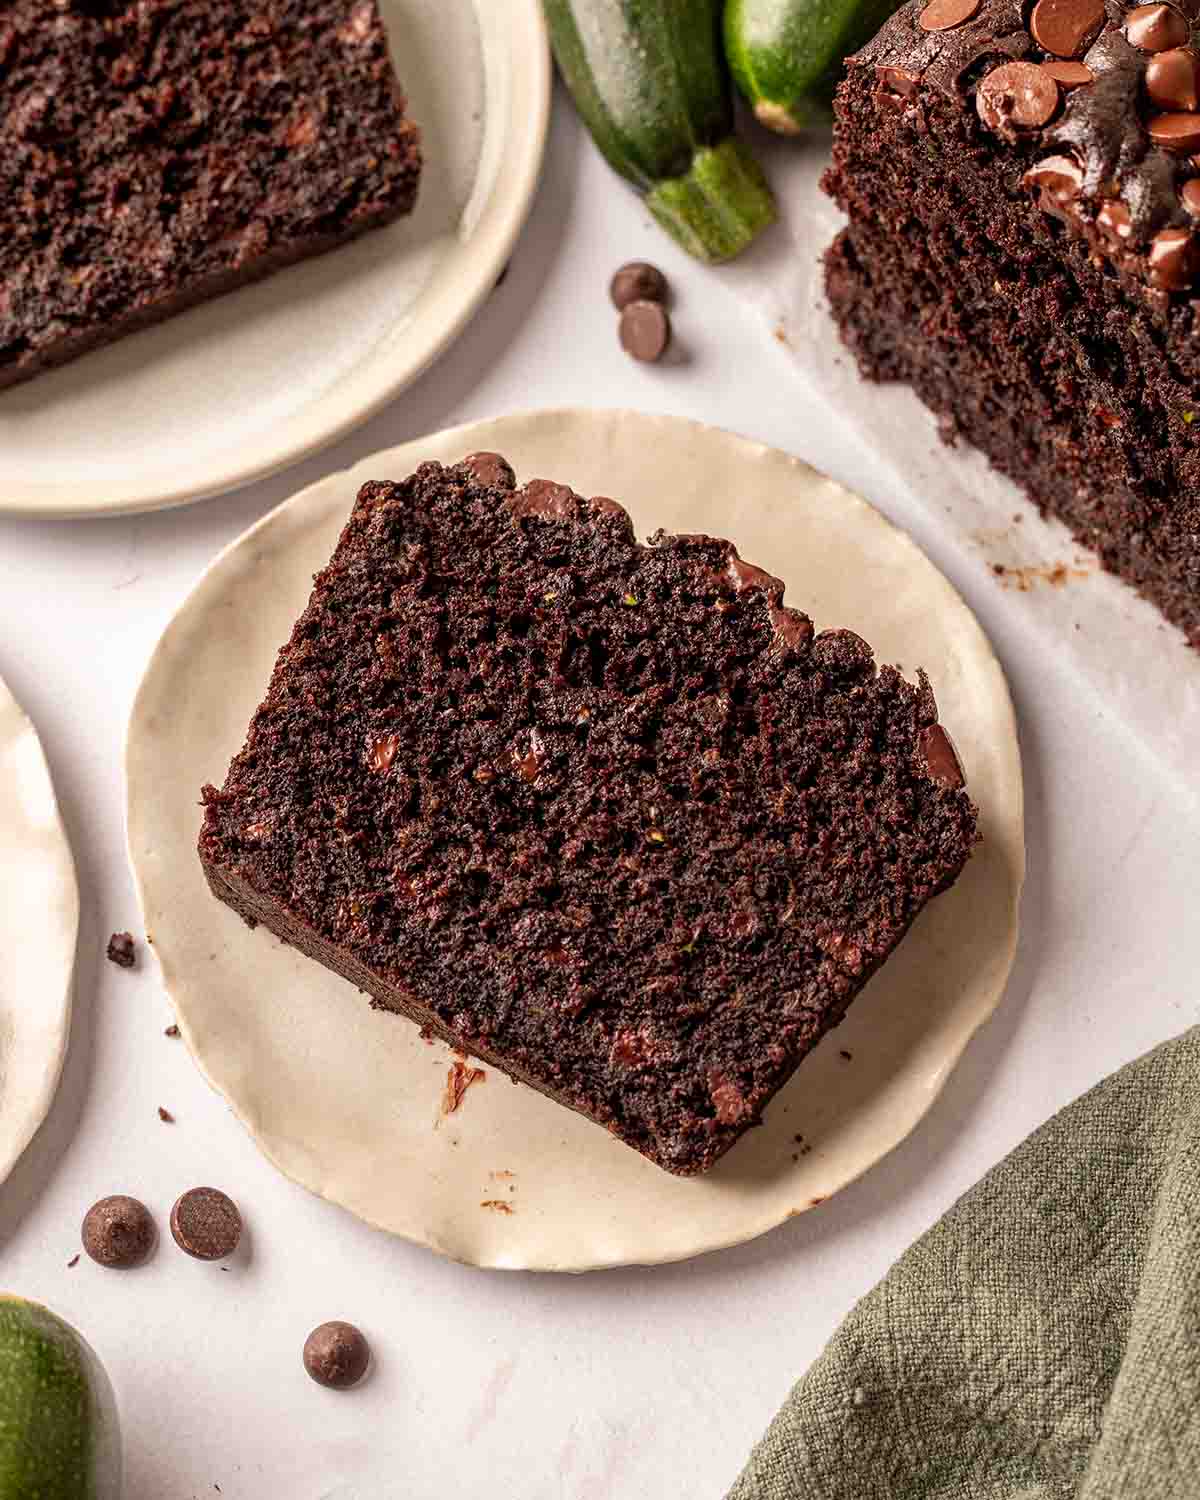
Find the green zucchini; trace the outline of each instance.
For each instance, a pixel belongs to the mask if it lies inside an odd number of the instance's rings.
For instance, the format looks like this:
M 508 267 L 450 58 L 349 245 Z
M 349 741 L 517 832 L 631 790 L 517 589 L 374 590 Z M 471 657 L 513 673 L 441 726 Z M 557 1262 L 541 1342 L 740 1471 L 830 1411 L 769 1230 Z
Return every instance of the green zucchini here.
M 583 120 L 608 163 L 642 193 L 653 215 L 690 253 L 707 262 L 725 261 L 740 253 L 776 216 L 775 200 L 756 161 L 733 132 L 733 92 L 721 46 L 721 0 L 543 0 L 556 60 Z
M 794 136 L 807 127 L 829 124 L 834 93 L 842 75 L 844 59 L 872 38 L 887 18 L 898 8 L 899 0 L 727 0 L 724 19 L 726 54 L 736 82 L 762 124 L 778 132 Z

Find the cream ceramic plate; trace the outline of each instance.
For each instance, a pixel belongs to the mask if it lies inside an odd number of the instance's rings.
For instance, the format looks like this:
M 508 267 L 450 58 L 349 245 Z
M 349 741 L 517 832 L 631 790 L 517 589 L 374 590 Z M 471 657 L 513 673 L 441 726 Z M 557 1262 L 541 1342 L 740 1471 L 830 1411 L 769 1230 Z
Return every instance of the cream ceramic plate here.
M 829 1196 L 900 1142 L 930 1106 L 968 1039 L 999 1001 L 1013 957 L 1023 863 L 1021 771 L 1012 708 L 1000 666 L 967 606 L 911 542 L 864 502 L 786 454 L 679 419 L 623 412 L 563 411 L 513 416 L 440 434 L 373 457 L 302 492 L 257 525 L 218 558 L 164 633 L 135 702 L 128 747 L 129 843 L 147 924 L 189 1044 L 203 1069 L 282 1171 L 369 1221 L 453 1257 L 483 1266 L 570 1270 L 677 1259 L 751 1238 Z M 252 932 L 207 893 L 195 853 L 200 785 L 221 782 L 317 570 L 328 559 L 360 482 L 404 475 L 425 459 L 455 460 L 480 447 L 505 452 L 521 477 L 548 476 L 622 499 L 643 536 L 658 528 L 725 535 L 788 582 L 792 595 L 819 623 L 861 629 L 887 661 L 928 667 L 981 809 L 984 842 L 955 889 L 934 903 L 849 1014 L 769 1108 L 766 1118 L 704 1180 L 674 1180 L 592 1124 L 489 1069 L 450 1116 L 440 1111 L 450 1054 L 422 1042 L 411 1023 L 371 1011 L 362 995 L 261 931 Z
M 177 504 L 251 481 L 302 457 L 364 420 L 419 374 L 458 333 L 491 291 L 511 252 L 537 186 L 549 113 L 551 70 L 539 0 L 381 0 L 398 71 L 424 138 L 425 162 L 417 211 L 404 221 L 93 354 L 0 395 L 0 511 L 62 516 L 142 510 Z
M 6 1178 L 49 1111 L 58 1085 L 68 1043 L 79 910 L 75 871 L 44 756 L 32 725 L 0 680 L 0 950 L 5 956 L 0 972 L 0 1182 Z

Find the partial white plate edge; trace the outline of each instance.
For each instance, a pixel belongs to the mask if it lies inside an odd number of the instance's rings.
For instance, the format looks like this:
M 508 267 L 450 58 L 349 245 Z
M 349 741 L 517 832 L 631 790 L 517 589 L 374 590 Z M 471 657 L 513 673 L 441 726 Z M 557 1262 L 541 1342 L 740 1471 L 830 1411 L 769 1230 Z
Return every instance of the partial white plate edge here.
M 13 1101 L 11 1072 L 7 1074 L 5 1095 L 0 1099 L 0 1185 L 7 1179 L 50 1112 L 63 1073 L 71 1029 L 80 909 L 80 899 L 76 869 L 46 757 L 34 725 L 0 677 L 0 723 L 11 717 L 15 727 L 12 738 L 0 730 L 5 749 L 23 740 L 23 772 L 29 779 L 28 789 L 37 796 L 41 813 L 38 826 L 46 840 L 41 855 L 49 860 L 60 902 L 54 914 L 54 942 L 31 941 L 26 933 L 20 940 L 28 957 L 29 975 L 18 975 L 18 983 L 29 983 L 33 993 L 50 1007 L 37 1028 L 45 1049 L 25 1060 L 26 1072 L 20 1080 L 20 1101 Z M 36 974 L 36 988 L 30 981 Z
M 1024 836 L 1024 782 L 1015 708 L 1006 675 L 986 633 L 964 598 L 910 536 L 859 495 L 852 497 L 937 575 L 947 595 L 959 604 L 983 644 L 997 702 L 1005 711 L 1008 727 L 1006 762 L 1013 787 L 1012 823 L 1017 835 L 1005 852 L 1012 879 L 1006 942 L 998 957 L 1000 970 L 987 1001 L 956 1015 L 956 1026 L 950 1038 L 943 1038 L 942 1065 L 907 1109 L 897 1109 L 888 1140 L 851 1170 L 833 1174 L 782 1217 L 775 1211 L 695 1250 L 649 1257 L 595 1255 L 585 1263 L 560 1264 L 458 1252 L 431 1233 L 410 1232 L 380 1221 L 303 1178 L 279 1157 L 256 1125 L 214 1079 L 193 1044 L 185 1014 L 176 1015 L 191 1057 L 203 1077 L 250 1135 L 256 1147 L 286 1179 L 377 1230 L 474 1269 L 584 1274 L 590 1271 L 673 1264 L 743 1245 L 819 1206 L 877 1166 L 910 1136 L 935 1104 L 974 1036 L 994 1015 L 1006 993 L 1019 942 L 1021 901 L 1028 864 Z M 272 525 L 284 510 L 300 507 L 325 488 L 346 483 L 351 492 L 390 464 L 392 454 L 419 445 L 421 438 L 367 456 L 347 468 L 333 471 L 284 500 L 224 547 L 206 567 L 177 608 L 152 651 L 138 685 L 127 726 L 124 760 L 126 780 L 126 849 L 143 923 L 150 937 L 153 920 L 140 861 L 134 856 L 135 828 L 130 769 L 134 728 L 140 720 L 158 656 L 183 624 L 189 606 L 229 555 Z M 456 444 L 466 451 L 486 444 L 487 430 L 497 423 L 529 420 L 570 421 L 582 415 L 618 419 L 627 416 L 644 419 L 648 414 L 623 408 L 527 409 L 442 430 L 425 438 Z M 828 478 L 799 457 L 716 425 L 665 414 L 659 419 L 734 440 L 752 455 L 784 456 L 799 471 L 824 479 Z M 172 965 L 151 941 L 167 993 L 174 1000 Z
M 540 0 L 506 0 L 506 23 L 513 66 L 507 89 L 506 178 L 496 183 L 482 212 L 473 198 L 463 216 L 472 222 L 469 255 L 460 241 L 453 254 L 469 290 L 419 356 L 382 384 L 365 376 L 361 368 L 341 381 L 321 402 L 322 421 L 308 435 L 266 456 L 235 462 L 192 483 L 184 482 L 164 495 L 157 484 L 140 491 L 112 491 L 80 502 L 78 485 L 27 487 L 21 495 L 4 497 L 0 509 L 2 514 L 66 520 L 99 515 L 137 514 L 180 506 L 238 489 L 295 465 L 361 426 L 418 378 L 458 337 L 493 290 L 498 277 L 510 259 L 533 204 L 541 173 L 551 113 L 554 69 Z

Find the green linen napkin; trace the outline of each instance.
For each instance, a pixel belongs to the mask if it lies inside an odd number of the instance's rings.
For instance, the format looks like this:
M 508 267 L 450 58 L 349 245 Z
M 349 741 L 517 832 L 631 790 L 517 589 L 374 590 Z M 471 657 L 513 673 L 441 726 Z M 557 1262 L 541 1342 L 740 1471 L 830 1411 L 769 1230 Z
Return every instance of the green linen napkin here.
M 990 1173 L 901 1258 L 883 1282 L 858 1305 L 779 1412 L 727 1500 L 1200 1500 L 1200 1027 L 1118 1071 L 1047 1123 Z

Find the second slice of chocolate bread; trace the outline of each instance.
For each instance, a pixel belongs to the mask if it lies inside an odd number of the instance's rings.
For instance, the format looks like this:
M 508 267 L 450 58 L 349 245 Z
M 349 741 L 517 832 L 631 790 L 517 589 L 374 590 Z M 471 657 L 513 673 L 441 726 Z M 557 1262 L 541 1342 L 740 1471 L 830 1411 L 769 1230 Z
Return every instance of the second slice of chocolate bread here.
M 620 505 L 538 479 L 519 489 L 505 460 L 484 453 L 451 468 L 427 463 L 405 482 L 364 485 L 333 557 L 277 661 L 268 691 L 221 789 L 207 786 L 199 852 L 214 894 L 371 994 L 377 1006 L 403 1014 L 598 1122 L 671 1173 L 702 1172 L 733 1145 L 897 944 L 925 903 L 957 878 L 975 839 L 975 813 L 927 681 L 912 685 L 849 630 L 822 630 L 783 603 L 783 586 L 720 539 L 661 535 L 640 546 Z

